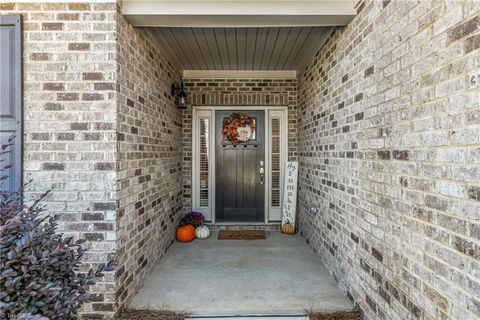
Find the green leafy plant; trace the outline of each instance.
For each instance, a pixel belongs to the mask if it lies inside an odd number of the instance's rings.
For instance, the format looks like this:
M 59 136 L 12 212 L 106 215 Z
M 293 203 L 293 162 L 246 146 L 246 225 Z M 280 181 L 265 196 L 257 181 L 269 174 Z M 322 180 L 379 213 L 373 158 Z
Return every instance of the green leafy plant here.
M 104 276 L 103 272 L 113 270 L 113 260 L 105 264 L 100 264 L 96 270 L 91 269 L 85 273 L 80 273 L 81 262 L 84 252 L 82 245 L 86 240 L 76 240 L 56 232 L 58 218 L 47 215 L 41 203 L 49 194 L 51 190 L 46 191 L 38 200 L 29 205 L 24 204 L 24 194 L 23 189 L 12 193 L 8 192 L 0 192 L 0 319 L 68 319 L 75 318 L 79 308 L 83 304 L 91 301 L 91 295 L 87 292 L 87 288 L 95 283 L 94 279 Z M 0 152 L 0 159 L 4 159 L 13 143 L 13 137 L 8 143 L 2 146 Z M 2 165 L 2 172 L 8 171 L 10 165 Z M 0 180 L 7 180 L 7 175 L 1 174 Z

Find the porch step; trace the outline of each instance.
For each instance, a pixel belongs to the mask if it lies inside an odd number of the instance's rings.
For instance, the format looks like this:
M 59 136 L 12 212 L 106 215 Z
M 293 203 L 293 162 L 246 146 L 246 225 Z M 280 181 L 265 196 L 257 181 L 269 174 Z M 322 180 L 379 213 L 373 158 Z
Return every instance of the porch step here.
M 214 224 L 206 223 L 206 224 L 210 229 L 211 231 L 230 230 L 255 230 L 276 231 L 280 231 L 281 229 L 281 224 L 279 223 L 263 224 Z

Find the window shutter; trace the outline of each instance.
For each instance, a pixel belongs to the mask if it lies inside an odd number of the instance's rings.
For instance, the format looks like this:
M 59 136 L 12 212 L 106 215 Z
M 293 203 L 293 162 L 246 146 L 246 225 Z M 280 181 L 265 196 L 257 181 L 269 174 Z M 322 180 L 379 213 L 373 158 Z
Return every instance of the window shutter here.
M 16 136 L 13 141 L 14 145 L 9 148 L 10 152 L 2 157 L 1 168 L 10 163 L 11 167 L 9 170 L 0 172 L 0 176 L 8 175 L 8 179 L 0 181 L 0 185 L 1 191 L 16 191 L 22 186 L 22 76 L 22 47 L 21 24 L 21 16 L 17 14 L 13 15 L 0 15 L 0 123 L 0 139 L 1 145 L 6 144 L 11 137 Z

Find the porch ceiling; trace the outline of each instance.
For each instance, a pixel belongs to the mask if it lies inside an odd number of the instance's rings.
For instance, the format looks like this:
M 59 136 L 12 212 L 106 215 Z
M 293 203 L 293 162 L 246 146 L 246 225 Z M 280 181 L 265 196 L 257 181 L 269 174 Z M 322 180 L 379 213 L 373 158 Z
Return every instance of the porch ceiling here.
M 332 27 L 347 25 L 355 15 L 355 4 L 357 0 L 188 0 L 181 1 L 162 0 L 122 0 L 122 14 L 133 26 L 144 27 L 155 36 L 164 52 L 181 70 L 301 70 L 326 39 Z
M 184 28 L 161 27 L 162 28 L 146 28 L 159 43 L 160 47 L 164 49 L 164 53 L 172 59 L 181 70 L 301 70 L 319 48 L 331 31 L 331 27 L 269 27 L 231 28 Z

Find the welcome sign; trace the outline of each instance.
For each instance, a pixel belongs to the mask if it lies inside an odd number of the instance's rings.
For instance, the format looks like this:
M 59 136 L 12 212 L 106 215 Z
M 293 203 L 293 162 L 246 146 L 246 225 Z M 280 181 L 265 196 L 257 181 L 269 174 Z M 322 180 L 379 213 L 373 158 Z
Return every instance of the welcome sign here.
M 298 162 L 287 162 L 286 166 L 284 184 L 284 194 L 282 208 L 282 232 L 284 233 L 291 234 L 295 233 L 296 205 L 297 199 L 298 172 Z

